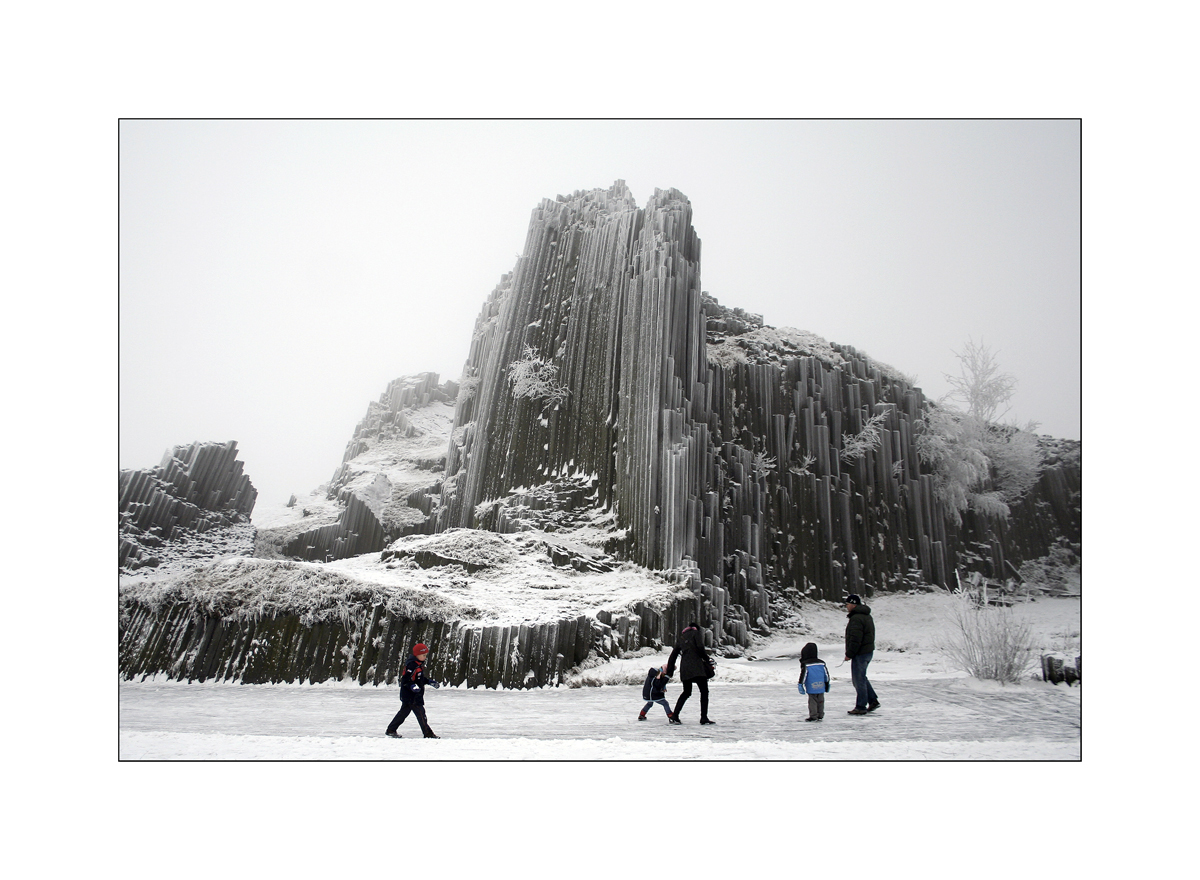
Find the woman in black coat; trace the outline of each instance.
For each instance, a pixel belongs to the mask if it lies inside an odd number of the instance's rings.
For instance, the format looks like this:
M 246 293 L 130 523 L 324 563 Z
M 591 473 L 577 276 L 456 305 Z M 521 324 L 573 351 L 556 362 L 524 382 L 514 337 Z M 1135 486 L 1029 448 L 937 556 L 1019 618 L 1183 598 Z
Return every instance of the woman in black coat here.
M 700 724 L 715 724 L 708 717 L 708 678 L 706 666 L 710 659 L 705 649 L 698 623 L 693 621 L 684 629 L 671 654 L 666 669 L 667 677 L 673 676 L 676 666 L 676 659 L 680 658 L 680 674 L 683 690 L 677 701 L 670 721 L 674 724 L 683 723 L 679 720 L 680 710 L 691 694 L 693 683 L 697 685 L 700 692 L 701 708 Z

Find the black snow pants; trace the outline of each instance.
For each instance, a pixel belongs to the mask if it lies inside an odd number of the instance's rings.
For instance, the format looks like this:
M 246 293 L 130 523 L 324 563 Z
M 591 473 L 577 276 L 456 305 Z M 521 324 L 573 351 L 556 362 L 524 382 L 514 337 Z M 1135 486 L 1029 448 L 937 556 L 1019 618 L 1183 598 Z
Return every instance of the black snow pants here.
M 433 737 L 434 733 L 428 723 L 423 702 L 402 700 L 401 708 L 388 726 L 387 730 L 388 734 L 395 733 L 410 713 L 415 715 L 425 737 Z
M 708 710 L 709 696 L 707 679 L 702 677 L 682 681 L 683 689 L 674 708 L 674 717 L 678 720 L 680 711 L 692 692 L 692 684 L 695 683 L 699 688 L 701 704 L 701 721 L 708 720 Z

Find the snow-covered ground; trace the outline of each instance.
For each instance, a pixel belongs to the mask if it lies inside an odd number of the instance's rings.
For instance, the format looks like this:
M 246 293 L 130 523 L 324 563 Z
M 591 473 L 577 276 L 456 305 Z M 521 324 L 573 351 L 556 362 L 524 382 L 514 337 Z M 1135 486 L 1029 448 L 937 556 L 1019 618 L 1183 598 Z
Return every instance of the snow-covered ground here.
M 120 682 L 119 754 L 122 760 L 228 759 L 309 760 L 533 760 L 1075 760 L 1081 758 L 1081 688 L 1051 685 L 1031 678 L 1015 686 L 977 681 L 950 667 L 935 648 L 953 598 L 939 592 L 879 597 L 872 605 L 877 624 L 877 650 L 870 671 L 882 708 L 864 718 L 846 715 L 854 700 L 848 663 L 842 663 L 843 610 L 830 603 L 806 603 L 803 614 L 805 632 L 780 632 L 755 644 L 745 658 L 721 659 L 711 687 L 711 726 L 699 726 L 699 693 L 684 706 L 681 726 L 667 726 L 661 707 L 654 706 L 646 722 L 635 720 L 642 705 L 640 684 L 649 666 L 666 663 L 667 653 L 646 652 L 584 671 L 567 687 L 522 691 L 451 688 L 427 691 L 428 718 L 442 739 L 423 741 L 413 718 L 405 722 L 400 741 L 383 737 L 383 729 L 399 706 L 397 689 L 344 683 L 285 685 L 190 684 L 160 680 Z M 1035 631 L 1040 650 L 1076 656 L 1080 635 L 1080 600 L 1047 598 L 1020 606 Z M 805 723 L 806 701 L 795 690 L 800 648 L 808 641 L 816 642 L 834 677 L 823 723 Z M 673 681 L 667 695 L 673 703 L 681 688 Z

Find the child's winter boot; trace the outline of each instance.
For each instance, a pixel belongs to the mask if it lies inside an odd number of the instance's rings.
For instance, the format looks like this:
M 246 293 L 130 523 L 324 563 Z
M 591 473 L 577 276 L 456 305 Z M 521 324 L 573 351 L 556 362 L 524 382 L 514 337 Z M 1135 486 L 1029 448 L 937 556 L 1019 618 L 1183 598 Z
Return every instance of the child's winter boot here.
M 644 711 L 639 713 L 638 718 L 639 721 L 645 721 L 646 719 L 646 715 Z

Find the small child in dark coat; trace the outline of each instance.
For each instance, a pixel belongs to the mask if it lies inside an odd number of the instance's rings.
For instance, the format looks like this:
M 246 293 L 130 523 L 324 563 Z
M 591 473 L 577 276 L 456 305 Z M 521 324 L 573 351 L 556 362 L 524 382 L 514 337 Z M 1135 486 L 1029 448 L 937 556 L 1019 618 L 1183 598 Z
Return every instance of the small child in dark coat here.
M 643 698 L 646 702 L 638 717 L 638 721 L 644 721 L 648 710 L 656 703 L 662 706 L 666 712 L 669 721 L 672 717 L 671 706 L 665 697 L 665 688 L 669 679 L 663 667 L 649 669 L 643 688 Z
M 818 650 L 815 643 L 807 643 L 802 649 L 800 657 L 801 671 L 798 686 L 800 693 L 807 694 L 809 716 L 805 720 L 810 722 L 823 720 L 824 712 L 825 693 L 830 690 L 831 680 L 826 664 L 818 658 Z
M 412 655 L 407 659 L 400 681 L 401 708 L 389 724 L 385 732 L 388 737 L 401 738 L 397 730 L 410 713 L 415 715 L 425 738 L 439 738 L 428 724 L 423 701 L 425 684 L 437 689 L 441 686 L 438 681 L 427 677 L 424 665 L 429 652 L 428 646 L 420 642 L 414 646 Z

